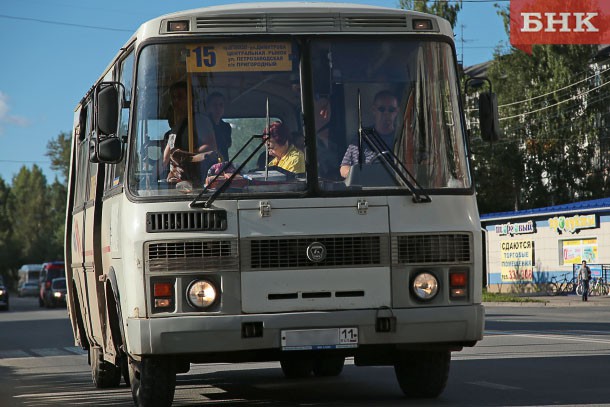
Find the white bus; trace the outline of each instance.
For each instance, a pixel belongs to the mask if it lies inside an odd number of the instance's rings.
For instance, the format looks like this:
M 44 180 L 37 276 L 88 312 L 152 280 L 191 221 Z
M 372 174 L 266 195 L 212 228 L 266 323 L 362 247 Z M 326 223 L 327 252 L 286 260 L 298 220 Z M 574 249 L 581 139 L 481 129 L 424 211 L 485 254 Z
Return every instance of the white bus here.
M 357 366 L 393 366 L 402 391 L 409 397 L 435 397 L 443 391 L 448 376 L 451 352 L 475 345 L 483 336 L 484 310 L 481 301 L 482 274 L 480 222 L 469 164 L 453 35 L 449 22 L 434 16 L 396 9 L 332 3 L 256 3 L 203 8 L 163 16 L 142 24 L 75 108 L 66 231 L 66 257 L 70 315 L 76 343 L 89 351 L 94 383 L 99 389 L 118 386 L 122 376 L 131 386 L 135 405 L 171 405 L 178 373 L 187 373 L 191 363 L 278 361 L 286 377 L 340 375 L 347 357 Z M 226 125 L 216 123 L 213 112 L 220 111 Z

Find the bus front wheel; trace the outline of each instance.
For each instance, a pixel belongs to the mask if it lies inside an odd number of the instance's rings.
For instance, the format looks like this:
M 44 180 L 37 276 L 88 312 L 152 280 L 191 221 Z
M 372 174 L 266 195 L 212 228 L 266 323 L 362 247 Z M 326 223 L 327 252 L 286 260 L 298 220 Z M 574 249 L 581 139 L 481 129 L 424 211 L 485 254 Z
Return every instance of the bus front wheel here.
M 407 397 L 418 398 L 434 398 L 440 395 L 446 386 L 449 372 L 451 355 L 449 351 L 403 351 L 394 366 L 397 379 L 402 391 Z
M 174 366 L 171 361 L 158 358 L 148 357 L 144 357 L 139 361 L 129 358 L 128 366 L 129 374 L 129 379 L 133 400 L 136 406 L 143 407 L 154 407 L 171 406 L 174 396 L 176 381 L 176 374 Z

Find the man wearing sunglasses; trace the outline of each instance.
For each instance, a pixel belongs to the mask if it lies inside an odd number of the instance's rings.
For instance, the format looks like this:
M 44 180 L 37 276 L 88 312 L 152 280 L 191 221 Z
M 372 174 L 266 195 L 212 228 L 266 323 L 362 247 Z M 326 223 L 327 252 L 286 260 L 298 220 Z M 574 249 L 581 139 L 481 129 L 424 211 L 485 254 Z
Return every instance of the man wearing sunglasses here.
M 376 94 L 373 101 L 372 111 L 374 119 L 374 129 L 386 145 L 391 148 L 394 140 L 395 123 L 398 111 L 398 104 L 396 96 L 387 90 L 383 90 Z M 351 167 L 359 163 L 359 152 L 357 140 L 354 140 L 348 147 L 341 163 L 340 170 L 341 176 L 345 179 L 348 175 Z M 365 144 L 364 150 L 365 164 L 369 164 L 374 159 L 376 154 L 369 146 Z

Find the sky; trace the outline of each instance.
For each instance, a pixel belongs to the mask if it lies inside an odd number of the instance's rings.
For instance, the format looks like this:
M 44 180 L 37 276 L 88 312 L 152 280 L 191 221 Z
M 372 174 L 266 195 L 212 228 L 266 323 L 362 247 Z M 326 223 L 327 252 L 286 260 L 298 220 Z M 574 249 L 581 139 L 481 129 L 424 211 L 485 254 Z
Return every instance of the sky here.
M 164 14 L 177 11 L 222 4 L 239 3 L 231 0 L 104 0 L 0 0 L 0 116 L 0 176 L 8 185 L 23 166 L 31 169 L 34 164 L 40 166 L 49 184 L 57 178 L 61 181 L 61 174 L 50 169 L 50 160 L 46 155 L 48 142 L 63 132 L 70 134 L 75 107 L 133 32 L 144 22 Z M 507 0 L 465 0 L 455 28 L 457 55 L 466 67 L 490 60 L 497 45 L 508 42 L 501 19 L 496 13 L 494 2 L 508 7 Z M 354 3 L 397 8 L 400 0 L 349 0 Z M 241 0 L 242 4 L 255 1 Z

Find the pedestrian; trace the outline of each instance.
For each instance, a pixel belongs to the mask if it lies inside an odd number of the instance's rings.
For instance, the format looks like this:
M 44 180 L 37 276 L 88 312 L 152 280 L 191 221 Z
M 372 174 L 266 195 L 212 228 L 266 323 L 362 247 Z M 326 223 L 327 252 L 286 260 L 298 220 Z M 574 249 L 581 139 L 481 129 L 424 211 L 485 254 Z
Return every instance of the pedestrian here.
M 578 276 L 581 281 L 582 287 L 582 301 L 588 301 L 589 282 L 591 278 L 591 271 L 585 260 L 583 260 L 579 272 Z

